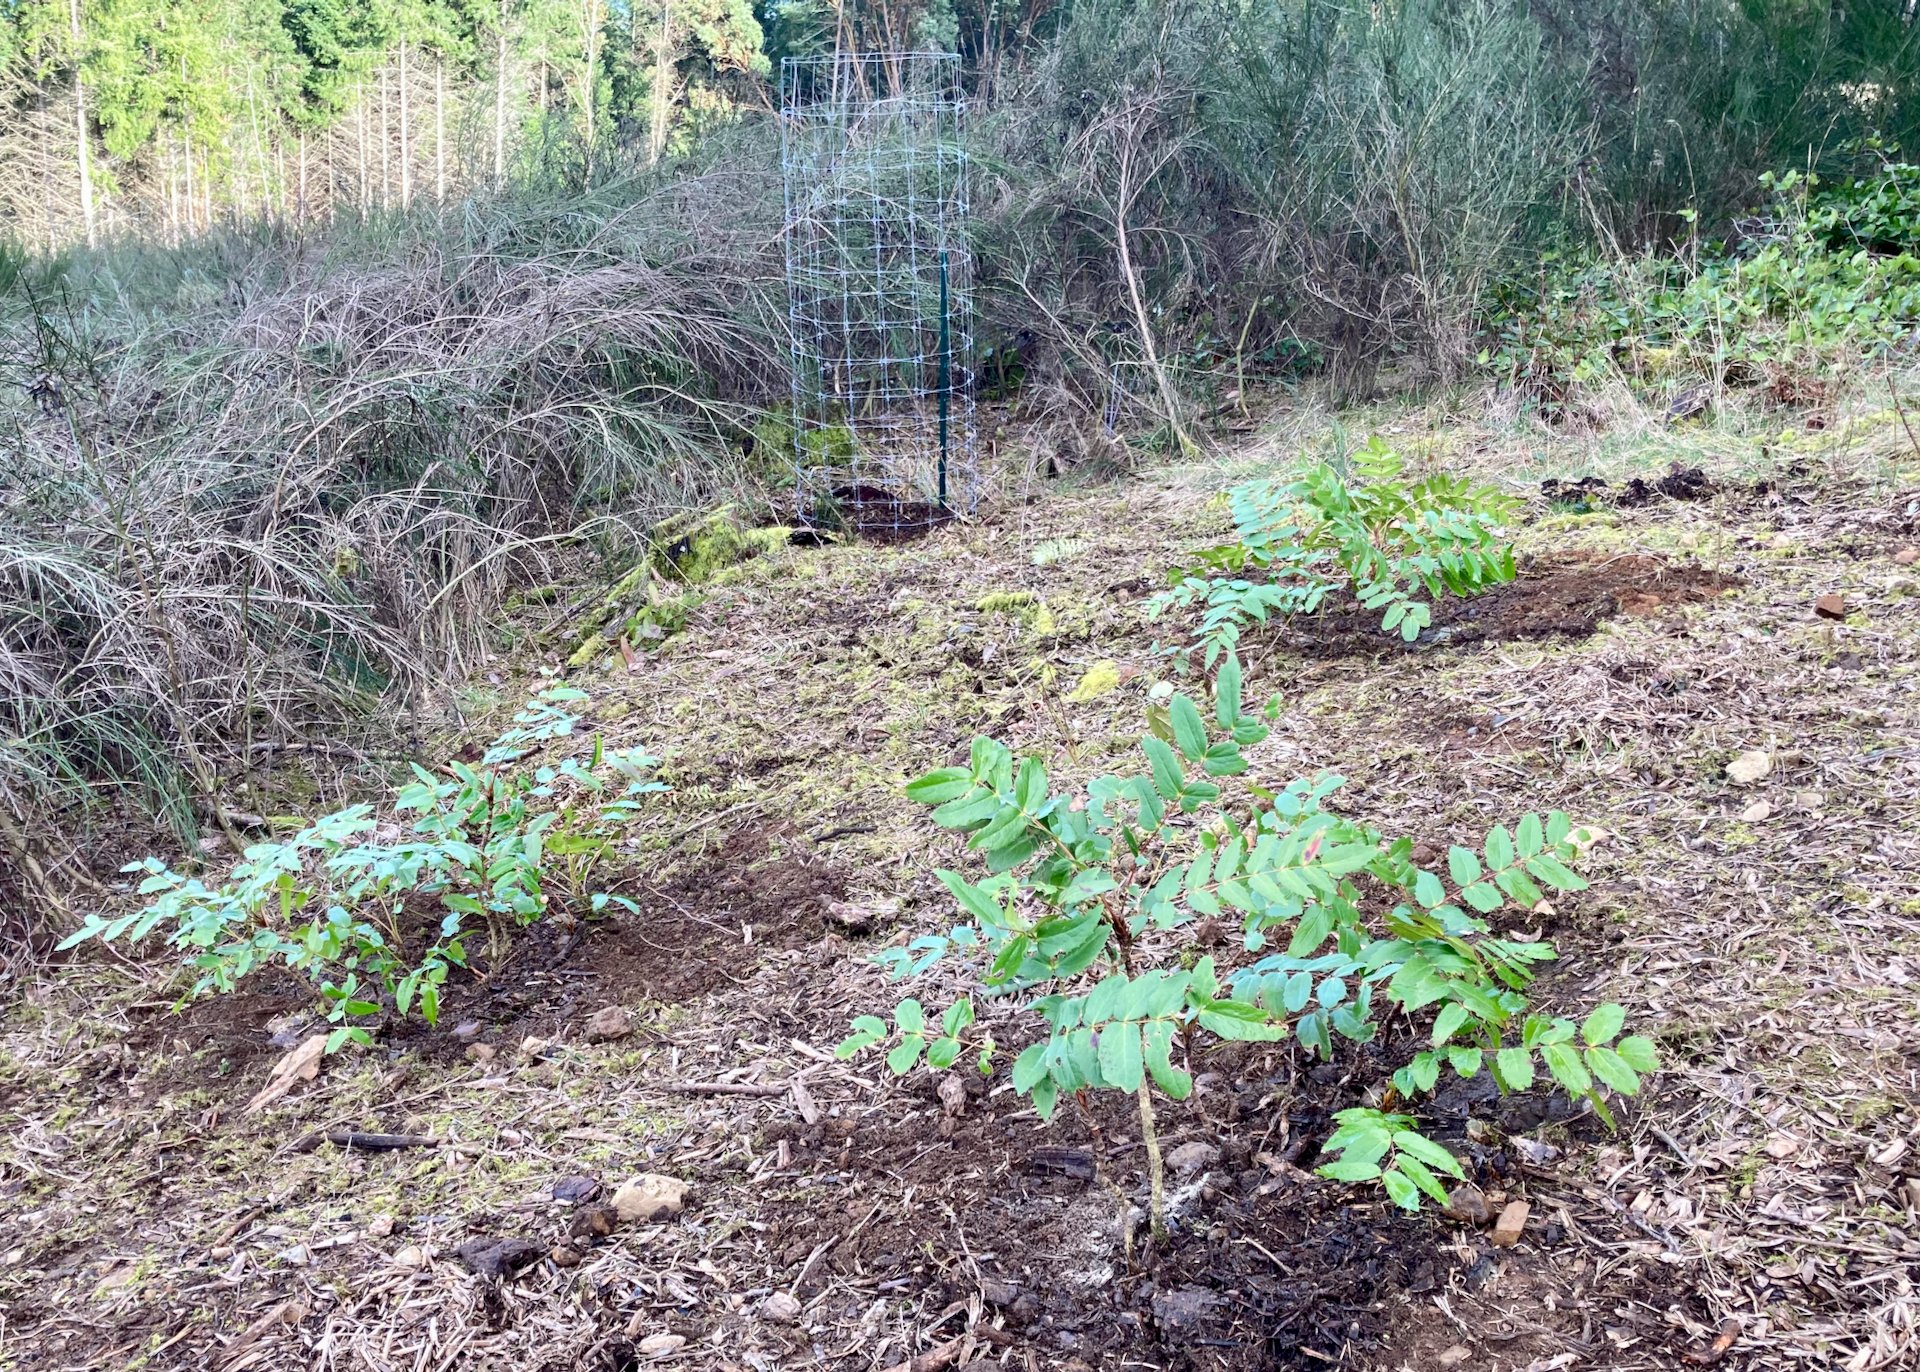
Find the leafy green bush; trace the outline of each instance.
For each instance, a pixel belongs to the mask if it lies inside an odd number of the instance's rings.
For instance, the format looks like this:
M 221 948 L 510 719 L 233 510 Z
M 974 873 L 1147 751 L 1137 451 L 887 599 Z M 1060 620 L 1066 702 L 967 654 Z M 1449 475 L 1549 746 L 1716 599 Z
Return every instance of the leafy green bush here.
M 989 874 L 976 882 L 953 870 L 936 873 L 969 918 L 943 935 L 923 939 L 895 963 L 896 974 L 924 971 L 944 958 L 961 958 L 983 999 L 1033 995 L 1026 1007 L 1037 1036 L 1012 1062 L 1011 1083 L 1047 1119 L 1063 1098 L 1108 1088 L 1135 1094 L 1145 1135 L 1156 1232 L 1163 1228 L 1163 1183 L 1151 1087 L 1177 1102 L 1193 1091 L 1190 1064 L 1204 1040 L 1277 1041 L 1291 1034 L 1308 1052 L 1330 1059 L 1336 1036 L 1363 1044 L 1378 1035 L 1377 1001 L 1409 1016 L 1431 1014 L 1426 1047 L 1392 1078 L 1404 1098 L 1432 1090 L 1444 1070 L 1465 1078 L 1488 1072 L 1503 1092 L 1531 1086 L 1539 1060 L 1552 1080 L 1612 1123 L 1603 1093 L 1633 1094 L 1658 1062 L 1647 1039 L 1618 1037 L 1625 1018 L 1617 1005 L 1600 1006 L 1582 1025 L 1531 1010 L 1525 990 L 1552 946 L 1496 935 L 1492 917 L 1586 885 L 1572 867 L 1583 835 L 1563 813 L 1523 815 L 1514 829 L 1492 827 L 1479 849 L 1452 848 L 1444 875 L 1418 866 L 1410 837 L 1395 838 L 1324 808 L 1340 777 L 1293 780 L 1276 792 L 1248 782 L 1231 798 L 1224 788 L 1250 766 L 1242 750 L 1266 737 L 1268 727 L 1242 711 L 1240 664 L 1228 654 L 1218 675 L 1211 724 L 1191 699 L 1175 694 L 1141 741 L 1145 772 L 1097 777 L 1082 790 L 1055 790 L 1040 759 L 976 738 L 968 765 L 934 770 L 906 787 L 940 825 L 965 833 Z M 1370 1108 L 1344 1111 L 1323 1174 L 1343 1181 L 1381 1179 L 1398 1205 L 1416 1210 L 1422 1196 L 1445 1201 L 1437 1174 L 1461 1175 L 1456 1159 L 1415 1130 L 1410 1117 Z M 949 1067 L 971 1048 L 989 1071 L 995 1050 L 969 993 L 934 1020 L 918 999 L 902 1000 L 889 1023 L 863 1015 L 838 1050 L 844 1058 L 885 1042 L 893 1071 Z M 1199 918 L 1238 920 L 1249 961 L 1224 972 L 1176 933 Z
M 220 886 L 177 872 L 152 856 L 123 870 L 144 874 L 137 890 L 154 900 L 139 911 L 110 918 L 94 913 L 60 945 L 65 949 L 90 939 L 136 942 L 161 929 L 200 974 L 187 997 L 233 990 L 243 977 L 263 966 L 282 965 L 317 980 L 334 1029 L 327 1049 L 370 1037 L 356 1022 L 377 1015 L 388 1002 L 401 1017 L 415 1011 L 434 1024 L 449 968 L 466 965 L 467 919 L 484 919 L 497 965 L 508 927 L 536 922 L 556 900 L 602 912 L 611 903 L 634 909 L 628 898 L 585 890 L 593 866 L 607 852 L 612 829 L 637 814 L 644 796 L 666 789 L 646 775 L 655 760 L 635 751 L 605 750 L 596 736 L 589 751 L 543 762 L 533 760 L 550 743 L 571 737 L 579 720 L 566 707 L 587 698 L 579 690 L 556 686 L 539 693 L 474 765 L 455 761 L 441 775 L 414 764 L 415 780 L 396 792 L 393 811 L 414 817 L 405 838 L 381 825 L 370 804 L 356 804 L 316 820 L 285 839 L 251 846 Z M 407 926 L 423 900 L 442 912 L 423 948 Z
M 1274 614 L 1313 613 L 1335 589 L 1349 589 L 1368 610 L 1383 610 L 1382 627 L 1412 641 L 1431 621 L 1431 606 L 1419 596 L 1473 595 L 1516 575 L 1511 546 L 1500 535 L 1516 504 L 1498 491 L 1438 472 L 1416 482 L 1405 479 L 1403 460 L 1376 436 L 1351 459 L 1351 478 L 1325 462 L 1291 483 L 1245 483 L 1228 493 L 1236 531 L 1235 542 L 1199 552 L 1201 568 L 1239 574 L 1223 577 L 1192 570 L 1176 571 L 1172 588 L 1152 600 L 1150 615 L 1174 608 L 1201 608 L 1199 638 L 1208 666 L 1237 643 L 1241 630 Z
M 1920 167 L 1894 163 L 1876 174 L 1824 187 L 1818 178 L 1796 173 L 1761 178 L 1775 201 L 1757 221 L 1757 231 L 1735 245 L 1711 243 L 1684 257 L 1650 253 L 1617 262 L 1588 257 L 1558 261 L 1540 281 L 1508 283 L 1498 291 L 1482 366 L 1556 404 L 1575 388 L 1617 375 L 1653 387 L 1699 381 L 1758 382 L 1776 365 L 1816 366 L 1838 354 L 1883 351 L 1911 338 L 1920 314 Z

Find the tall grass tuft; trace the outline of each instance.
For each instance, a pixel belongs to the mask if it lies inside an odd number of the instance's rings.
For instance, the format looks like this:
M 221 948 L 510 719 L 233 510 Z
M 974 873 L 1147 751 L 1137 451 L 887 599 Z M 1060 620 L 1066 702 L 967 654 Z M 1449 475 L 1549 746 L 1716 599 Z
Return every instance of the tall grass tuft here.
M 785 353 L 772 179 L 737 160 L 729 171 L 597 187 L 590 195 L 481 203 L 311 239 L 272 225 L 229 231 L 180 249 L 128 244 L 52 261 L 0 253 L 0 808 L 28 821 L 0 827 L 0 859 L 31 878 L 62 857 L 33 839 L 38 818 L 119 796 L 136 801 L 191 841 L 204 826 L 235 824 L 218 806 L 273 750 L 350 731 L 374 704 L 470 663 L 487 612 L 570 531 L 609 520 L 637 527 L 711 497 L 738 476 L 730 453 L 757 406 L 783 391 Z

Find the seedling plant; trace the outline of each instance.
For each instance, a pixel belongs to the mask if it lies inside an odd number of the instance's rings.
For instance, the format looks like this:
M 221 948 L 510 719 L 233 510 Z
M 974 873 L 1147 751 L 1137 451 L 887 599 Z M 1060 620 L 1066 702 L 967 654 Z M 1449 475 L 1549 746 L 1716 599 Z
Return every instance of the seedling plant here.
M 281 965 L 315 980 L 332 1025 L 327 1051 L 371 1038 L 364 1024 L 386 1007 L 436 1023 L 449 969 L 466 966 L 470 920 L 482 920 L 489 934 L 490 966 L 498 969 L 512 928 L 534 923 L 557 904 L 591 913 L 635 905 L 627 897 L 589 890 L 591 875 L 618 828 L 641 812 L 646 796 L 666 789 L 648 775 L 656 760 L 636 750 L 607 750 L 596 735 L 587 751 L 539 760 L 575 734 L 583 691 L 556 685 L 537 694 L 474 764 L 454 760 L 438 773 L 414 763 L 412 782 L 398 790 L 391 804 L 399 823 L 382 824 L 371 804 L 356 804 L 321 817 L 280 840 L 252 845 L 220 885 L 178 872 L 154 856 L 122 869 L 140 876 L 138 893 L 151 901 L 138 911 L 111 917 L 92 913 L 61 947 L 92 940 L 137 943 L 159 930 L 199 975 L 184 999 L 229 991 L 262 966 Z M 440 914 L 425 942 L 410 934 L 409 912 L 424 906 Z
M 1444 593 L 1468 597 L 1515 578 L 1513 548 L 1503 534 L 1518 505 L 1496 489 L 1440 472 L 1410 481 L 1401 457 L 1376 436 L 1349 459 L 1347 472 L 1323 462 L 1290 483 L 1252 482 L 1235 487 L 1227 495 L 1236 531 L 1232 542 L 1198 552 L 1198 567 L 1175 571 L 1172 587 L 1149 603 L 1150 616 L 1172 609 L 1200 610 L 1197 642 L 1208 668 L 1235 647 L 1244 628 L 1272 617 L 1314 613 L 1337 591 L 1349 591 L 1367 610 L 1382 612 L 1382 628 L 1412 642 L 1431 622 L 1431 601 Z
M 892 1071 L 950 1067 L 966 1053 L 993 1071 L 997 1044 L 981 1026 L 976 1001 L 1023 1001 L 1022 1036 L 1033 1036 L 1012 1061 L 1010 1082 L 1047 1119 L 1065 1097 L 1084 1105 L 1094 1090 L 1126 1091 L 1136 1099 L 1149 1173 L 1153 1232 L 1166 1232 L 1154 1095 L 1181 1102 L 1194 1090 L 1190 1067 L 1211 1039 L 1250 1042 L 1296 1041 L 1310 1054 L 1330 1060 L 1337 1038 L 1363 1044 L 1377 1037 L 1382 1004 L 1422 1024 L 1427 1044 L 1394 1073 L 1386 1107 L 1432 1092 L 1443 1074 L 1490 1075 L 1502 1092 L 1528 1089 L 1540 1072 L 1612 1125 L 1607 1094 L 1633 1095 L 1658 1060 L 1645 1037 L 1620 1037 L 1625 1017 L 1617 1004 L 1600 1005 L 1581 1023 L 1533 1010 L 1526 991 L 1552 946 L 1495 932 L 1495 919 L 1587 885 L 1573 867 L 1588 835 L 1557 810 L 1491 828 L 1477 847 L 1452 847 L 1442 872 L 1418 865 L 1411 837 L 1393 837 L 1327 808 L 1342 779 L 1325 773 L 1271 790 L 1247 780 L 1247 749 L 1267 737 L 1268 726 L 1242 709 L 1240 663 L 1228 652 L 1218 673 L 1210 718 L 1185 694 L 1150 710 L 1140 772 L 1096 777 L 1082 789 L 1056 789 L 1042 760 L 979 737 L 967 765 L 939 768 L 905 788 L 944 827 L 964 833 L 985 874 L 937 871 L 966 918 L 889 956 L 896 976 L 923 974 L 946 958 L 961 961 L 973 988 L 935 1015 L 916 998 L 900 1000 L 890 1020 L 862 1015 L 837 1051 L 845 1058 L 884 1044 Z M 1464 1175 L 1454 1155 L 1419 1131 L 1413 1114 L 1385 1107 L 1346 1109 L 1323 1149 L 1322 1175 L 1345 1182 L 1379 1181 L 1404 1209 L 1447 1199 L 1444 1178 Z M 1247 960 L 1224 971 L 1179 934 L 1200 919 L 1237 921 Z

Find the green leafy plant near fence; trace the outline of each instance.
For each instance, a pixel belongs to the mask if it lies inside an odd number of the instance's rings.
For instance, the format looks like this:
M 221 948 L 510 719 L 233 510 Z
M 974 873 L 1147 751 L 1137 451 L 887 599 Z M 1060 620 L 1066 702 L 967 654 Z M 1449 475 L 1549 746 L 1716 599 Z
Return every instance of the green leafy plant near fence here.
M 1563 813 L 1523 815 L 1512 829 L 1496 824 L 1477 848 L 1453 847 L 1442 874 L 1417 865 L 1410 837 L 1393 837 L 1325 808 L 1342 779 L 1326 774 L 1271 790 L 1247 780 L 1245 749 L 1267 736 L 1267 726 L 1241 709 L 1241 666 L 1230 653 L 1219 670 L 1211 722 L 1190 698 L 1175 694 L 1140 742 L 1145 771 L 1097 777 L 1082 790 L 1056 790 L 1042 760 L 979 737 L 967 765 L 931 771 L 906 787 L 942 826 L 963 832 L 987 871 L 977 881 L 950 869 L 936 873 L 968 917 L 943 935 L 925 937 L 892 959 L 896 974 L 924 973 L 946 958 L 962 959 L 975 988 L 936 1017 L 916 998 L 899 1002 L 891 1021 L 863 1015 L 838 1050 L 845 1058 L 885 1043 L 892 1071 L 950 1067 L 969 1051 L 990 1071 L 997 1051 L 973 1000 L 1030 996 L 1022 1023 L 1037 1034 L 1013 1060 L 1010 1082 L 1049 1118 L 1063 1099 L 1106 1088 L 1135 1095 L 1145 1137 L 1155 1232 L 1164 1230 L 1164 1200 L 1153 1091 L 1178 1102 L 1194 1089 L 1189 1067 L 1208 1037 L 1246 1042 L 1294 1038 L 1310 1053 L 1330 1059 L 1337 1038 L 1363 1044 L 1378 1035 L 1380 1006 L 1425 1019 L 1428 1044 L 1392 1076 L 1396 1093 L 1410 1099 L 1433 1089 L 1444 1071 L 1467 1079 L 1486 1071 L 1504 1092 L 1532 1086 L 1537 1068 L 1611 1124 L 1606 1092 L 1632 1095 L 1658 1062 L 1647 1039 L 1619 1036 L 1625 1019 L 1618 1005 L 1602 1005 L 1581 1024 L 1533 1010 L 1525 991 L 1552 946 L 1496 934 L 1493 919 L 1505 910 L 1531 911 L 1551 891 L 1577 891 L 1587 885 L 1573 868 L 1583 835 Z M 1344 1181 L 1381 1180 L 1401 1207 L 1446 1199 L 1440 1175 L 1461 1176 L 1461 1165 L 1403 1114 L 1361 1107 L 1341 1113 L 1323 1174 Z M 1200 917 L 1238 920 L 1247 961 L 1224 972 L 1178 933 Z
M 1536 277 L 1508 282 L 1494 293 L 1488 343 L 1478 359 L 1484 369 L 1552 404 L 1579 388 L 1617 377 L 1650 389 L 1708 381 L 1734 385 L 1760 383 L 1783 367 L 1813 368 L 1901 346 L 1920 322 L 1920 166 L 1891 162 L 1872 173 L 1829 184 L 1799 172 L 1761 178 L 1770 202 L 1739 242 L 1701 242 L 1676 255 L 1652 253 L 1612 261 L 1592 255 L 1553 261 Z
M 332 1024 L 328 1050 L 371 1038 L 362 1024 L 386 1009 L 436 1022 L 449 969 L 466 965 L 471 920 L 486 927 L 492 965 L 499 965 L 510 929 L 540 920 L 556 903 L 594 914 L 614 905 L 635 908 L 629 898 L 589 890 L 592 870 L 607 853 L 616 828 L 639 814 L 646 796 L 667 789 L 647 775 L 655 760 L 637 751 L 606 750 L 596 735 L 587 751 L 547 757 L 575 733 L 579 717 L 568 708 L 588 698 L 575 688 L 552 687 L 535 696 L 474 764 L 454 761 L 442 773 L 414 764 L 414 780 L 394 795 L 395 824 L 383 825 L 371 804 L 357 804 L 321 817 L 282 839 L 249 847 L 221 885 L 179 873 L 152 856 L 124 870 L 141 875 L 138 892 L 152 901 L 140 910 L 111 917 L 93 913 L 61 946 L 92 940 L 136 942 L 162 931 L 199 975 L 187 997 L 233 990 L 244 977 L 264 966 L 281 965 L 316 980 Z
M 1316 612 L 1335 591 L 1348 590 L 1366 609 L 1382 611 L 1382 628 L 1412 642 L 1431 622 L 1430 598 L 1446 593 L 1468 596 L 1514 578 L 1516 564 L 1502 530 L 1518 506 L 1500 491 L 1440 472 L 1410 481 L 1401 457 L 1376 436 L 1350 459 L 1347 472 L 1324 462 L 1290 483 L 1252 482 L 1228 492 L 1236 532 L 1233 542 L 1200 551 L 1198 568 L 1176 570 L 1172 587 L 1149 603 L 1153 616 L 1175 609 L 1200 610 L 1197 643 L 1209 666 L 1235 646 L 1244 628 L 1274 617 Z

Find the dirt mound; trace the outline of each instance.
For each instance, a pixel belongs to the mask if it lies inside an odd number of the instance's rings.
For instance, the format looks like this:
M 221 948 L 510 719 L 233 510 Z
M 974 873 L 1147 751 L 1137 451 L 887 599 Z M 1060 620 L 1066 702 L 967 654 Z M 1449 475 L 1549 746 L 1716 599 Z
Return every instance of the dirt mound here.
M 385 1040 L 433 1060 L 450 1060 L 509 1025 L 530 1032 L 548 1032 L 604 1004 L 686 1000 L 744 980 L 765 953 L 803 947 L 822 935 L 823 902 L 846 894 L 842 877 L 807 851 L 805 839 L 785 825 L 742 827 L 682 874 L 656 884 L 634 879 L 611 887 L 639 904 L 639 913 L 568 926 L 557 920 L 542 921 L 517 932 L 500 966 L 487 965 L 484 930 L 474 927 L 468 969 L 455 969 L 444 988 L 438 1025 L 389 1017 L 379 1031 Z M 198 1073 L 183 1055 L 215 1056 L 232 1069 L 281 1054 L 317 1026 L 315 987 L 304 979 L 278 967 L 262 969 L 234 994 L 193 1001 L 178 1012 L 154 1004 L 128 1040 L 135 1049 L 160 1049 L 182 1055 L 182 1072 Z
M 668 1001 L 689 999 L 730 983 L 739 984 L 766 950 L 791 950 L 814 942 L 821 936 L 824 901 L 845 896 L 845 879 L 811 852 L 805 838 L 787 825 L 742 827 L 728 836 L 717 852 L 686 873 L 658 884 L 640 880 L 611 888 L 640 905 L 639 915 L 626 914 L 595 931 L 582 965 L 594 976 L 597 993 L 614 1000 L 641 998 Z
M 1411 645 L 1380 629 L 1380 613 L 1350 604 L 1334 614 L 1295 620 L 1290 628 L 1294 646 L 1313 657 L 1342 657 L 1475 643 L 1590 635 L 1600 623 L 1617 615 L 1646 616 L 1674 606 L 1706 601 L 1725 590 L 1745 584 L 1736 576 L 1691 564 L 1673 564 L 1647 553 L 1610 556 L 1581 553 L 1541 560 L 1522 569 L 1517 580 L 1473 598 L 1443 598 L 1433 606 L 1432 624 Z

